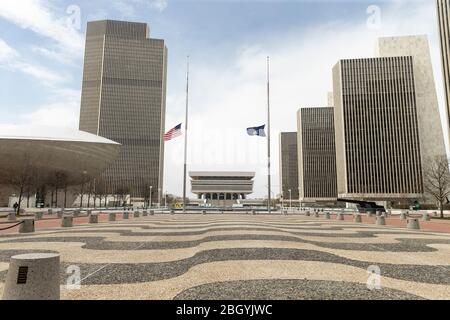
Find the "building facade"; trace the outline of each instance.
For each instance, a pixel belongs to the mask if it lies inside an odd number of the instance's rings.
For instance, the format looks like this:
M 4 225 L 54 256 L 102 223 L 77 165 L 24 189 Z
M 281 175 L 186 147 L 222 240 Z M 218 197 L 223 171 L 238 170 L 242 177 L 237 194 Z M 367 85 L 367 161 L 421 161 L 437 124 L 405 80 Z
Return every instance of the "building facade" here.
M 445 156 L 446 153 L 443 130 L 440 114 L 434 75 L 433 70 L 429 45 L 427 36 L 404 36 L 402 37 L 388 37 L 380 38 L 377 45 L 379 57 L 392 57 L 411 56 L 413 65 L 416 105 L 420 146 L 422 164 L 432 161 L 437 157 Z M 422 166 L 423 176 L 426 166 Z
M 305 202 L 335 202 L 337 197 L 335 136 L 334 127 L 334 107 L 325 107 L 323 108 L 303 108 L 299 109 L 297 114 L 298 138 L 298 172 L 299 194 L 300 201 Z
M 165 120 L 167 57 L 167 49 L 163 40 L 149 38 L 149 31 L 146 23 L 137 23 L 106 20 L 102 21 L 89 22 L 87 26 L 80 118 L 80 129 L 122 143 L 122 148 L 118 159 L 108 167 L 103 176 L 109 192 L 115 194 L 119 188 L 128 187 L 134 197 L 143 198 L 148 197 L 151 186 L 153 202 L 158 202 L 163 187 L 164 145 L 163 139 Z
M 440 43 L 441 53 L 441 60 L 443 69 L 444 87 L 446 103 L 447 117 L 448 122 L 447 124 L 450 128 L 450 117 L 449 119 L 450 111 L 450 2 L 447 0 L 437 0 L 437 11 L 439 26 Z
M 333 79 L 335 110 L 337 176 L 338 193 L 340 198 L 354 199 L 381 200 L 419 198 L 423 192 L 418 117 L 412 56 L 342 60 L 333 68 Z
M 204 200 L 205 203 L 209 203 L 215 205 L 230 205 L 246 199 L 249 194 L 253 193 L 253 186 L 255 174 L 254 172 L 191 172 L 189 173 L 191 180 L 191 192 L 197 195 L 198 199 Z
M 297 132 L 281 132 L 280 135 L 280 139 L 279 143 L 280 147 L 280 169 L 279 173 L 280 177 L 280 192 L 285 201 L 290 199 L 299 200 L 298 168 L 298 161 L 297 136 Z

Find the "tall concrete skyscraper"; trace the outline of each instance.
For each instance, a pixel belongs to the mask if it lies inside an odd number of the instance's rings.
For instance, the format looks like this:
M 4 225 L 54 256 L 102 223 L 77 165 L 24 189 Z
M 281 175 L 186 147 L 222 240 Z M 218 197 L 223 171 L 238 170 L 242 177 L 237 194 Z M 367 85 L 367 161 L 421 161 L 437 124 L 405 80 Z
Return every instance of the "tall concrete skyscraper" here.
M 419 134 L 414 78 L 413 57 L 400 57 L 340 60 L 333 70 L 334 89 L 338 193 L 340 198 L 377 200 L 419 198 L 423 192 Z
M 106 20 L 87 23 L 87 30 L 80 117 L 80 130 L 96 134 L 121 143 L 122 147 L 119 159 L 107 168 L 103 176 L 109 192 L 113 194 L 122 187 L 129 187 L 133 197 L 148 197 L 152 186 L 152 199 L 156 202 L 163 187 L 164 144 L 163 139 L 165 120 L 167 57 L 167 49 L 163 40 L 149 38 L 149 30 L 146 23 L 138 23 Z
M 298 137 L 297 135 L 298 147 L 298 165 L 299 197 L 301 202 L 332 202 L 336 201 L 337 195 L 335 134 L 334 127 L 334 107 L 324 107 L 322 108 L 302 108 L 298 110 L 297 117 Z
M 280 147 L 280 191 L 285 200 L 293 199 L 291 200 L 299 200 L 298 168 L 298 160 L 297 137 L 297 132 L 281 132 L 280 135 L 280 139 L 279 143 Z
M 437 0 L 437 10 L 439 26 L 440 43 L 443 72 L 446 104 L 447 114 L 447 125 L 450 127 L 450 65 L 450 2 L 447 0 Z

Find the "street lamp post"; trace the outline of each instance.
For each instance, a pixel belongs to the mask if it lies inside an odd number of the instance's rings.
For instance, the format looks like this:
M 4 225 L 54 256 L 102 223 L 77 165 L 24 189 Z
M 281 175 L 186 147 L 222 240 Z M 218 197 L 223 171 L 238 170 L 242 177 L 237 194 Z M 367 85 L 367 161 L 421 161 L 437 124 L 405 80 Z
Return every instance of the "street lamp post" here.
M 290 210 L 292 210 L 292 192 L 291 191 L 293 190 L 289 189 L 288 192 L 289 190 L 290 204 L 289 203 Z
M 149 202 L 149 207 L 152 208 L 152 186 L 150 186 Z

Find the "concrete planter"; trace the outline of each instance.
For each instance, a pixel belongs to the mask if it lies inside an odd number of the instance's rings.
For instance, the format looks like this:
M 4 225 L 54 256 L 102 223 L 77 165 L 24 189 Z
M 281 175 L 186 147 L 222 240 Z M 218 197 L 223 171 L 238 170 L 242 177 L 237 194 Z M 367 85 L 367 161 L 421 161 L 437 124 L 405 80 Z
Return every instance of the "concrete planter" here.
M 354 214 L 354 222 L 358 223 L 362 223 L 362 218 L 360 214 L 356 214 L 355 216 Z
M 116 213 L 114 212 L 110 212 L 112 213 L 109 213 L 108 217 L 108 221 L 116 221 Z
M 386 218 L 382 216 L 378 216 L 376 220 L 376 225 L 386 225 L 385 219 Z
M 8 221 L 15 221 L 17 220 L 16 215 L 16 213 L 15 212 L 12 212 L 8 213 Z
M 417 230 L 421 229 L 420 228 L 419 220 L 416 218 L 408 218 L 407 221 L 407 229 Z
M 73 217 L 69 216 L 64 216 L 61 221 L 61 227 L 72 227 L 73 225 Z
M 22 223 L 20 224 L 19 229 L 19 233 L 33 233 L 35 230 L 35 223 L 34 219 L 24 219 Z
M 34 253 L 32 254 L 24 254 L 11 257 L 10 263 L 6 279 L 3 295 L 3 300 L 60 300 L 60 255 L 51 253 Z
M 94 224 L 98 223 L 98 215 L 96 214 L 91 214 L 89 217 L 89 222 L 90 224 Z

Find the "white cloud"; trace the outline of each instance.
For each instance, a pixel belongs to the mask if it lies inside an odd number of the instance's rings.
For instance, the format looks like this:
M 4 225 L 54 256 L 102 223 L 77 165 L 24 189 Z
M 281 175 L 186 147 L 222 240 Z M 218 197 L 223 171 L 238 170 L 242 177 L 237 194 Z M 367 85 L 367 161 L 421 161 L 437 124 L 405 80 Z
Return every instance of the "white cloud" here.
M 136 6 L 140 5 L 144 5 L 160 12 L 164 11 L 168 7 L 169 0 L 113 0 L 112 4 L 114 8 L 118 11 L 125 17 L 131 17 L 135 15 L 137 10 Z
M 438 44 L 436 40 L 436 25 L 434 4 L 427 1 L 417 1 L 413 3 L 397 2 L 392 5 L 387 3 L 382 6 L 381 29 L 368 29 L 365 23 L 366 11 L 362 10 L 359 23 L 333 21 L 306 29 L 269 35 L 263 40 L 243 44 L 237 48 L 234 57 L 224 57 L 223 65 L 215 65 L 207 60 L 197 61 L 191 56 L 191 82 L 189 148 L 189 170 L 245 170 L 256 171 L 254 196 L 265 196 L 267 183 L 266 162 L 266 140 L 255 137 L 248 137 L 245 132 L 246 127 L 266 124 L 266 56 L 271 55 L 272 157 L 272 188 L 275 194 L 279 193 L 278 178 L 279 159 L 278 132 L 283 131 L 296 131 L 296 111 L 302 106 L 327 106 L 327 93 L 332 90 L 332 78 L 331 69 L 339 59 L 374 56 L 376 38 L 382 36 L 395 35 L 428 34 L 430 39 L 434 69 L 439 96 L 442 102 L 442 85 Z M 183 140 L 166 143 L 166 188 L 173 193 L 181 194 L 182 182 L 182 158 Z M 169 94 L 167 124 L 168 128 L 183 119 L 184 103 L 184 90 L 180 90 L 177 94 Z M 171 68 L 184 68 L 172 65 Z
M 80 92 L 76 90 L 71 90 L 64 89 L 60 90 L 56 90 L 52 96 L 48 98 L 48 103 L 37 107 L 33 112 L 20 115 L 20 122 L 32 125 L 38 125 L 62 127 L 78 129 L 80 101 Z
M 69 54 L 74 57 L 79 57 L 83 54 L 84 46 L 83 37 L 77 28 L 79 26 L 70 23 L 69 14 L 57 16 L 51 6 L 51 2 L 42 0 L 2 0 L 0 7 L 0 16 L 24 29 L 30 30 L 43 37 L 48 38 L 54 41 L 58 50 L 65 54 Z M 78 12 L 73 12 L 72 14 L 78 14 Z
M 48 86 L 53 86 L 62 83 L 67 80 L 67 78 L 58 73 L 48 69 L 39 65 L 34 64 L 30 63 L 23 59 L 17 51 L 13 48 L 8 45 L 4 40 L 0 38 L 0 67 L 6 68 L 13 71 L 18 71 L 31 76 L 39 80 L 44 84 Z

